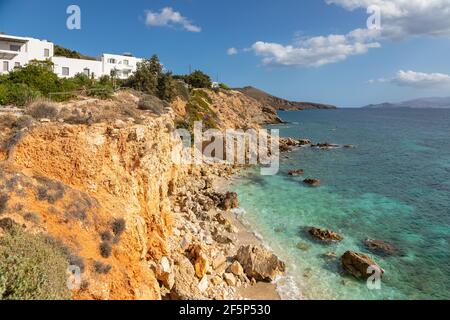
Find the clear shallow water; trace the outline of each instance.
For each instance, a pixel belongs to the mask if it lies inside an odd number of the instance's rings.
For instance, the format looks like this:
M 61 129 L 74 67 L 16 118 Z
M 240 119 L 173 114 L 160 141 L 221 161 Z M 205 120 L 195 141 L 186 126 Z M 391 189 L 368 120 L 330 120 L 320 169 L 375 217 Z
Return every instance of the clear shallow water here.
M 282 118 L 293 123 L 286 125 L 272 127 L 281 129 L 282 136 L 309 138 L 316 142 L 358 145 L 357 149 L 340 149 L 325 151 L 302 148 L 283 157 L 280 172 L 277 176 L 263 177 L 256 168 L 248 171 L 233 187 L 239 194 L 242 208 L 246 211 L 244 218 L 272 249 L 288 262 L 290 275 L 294 278 L 304 299 L 450 299 L 450 110 L 352 110 L 285 112 L 281 113 Z M 386 271 L 381 290 L 369 290 L 366 285 L 342 274 L 339 259 L 331 259 L 323 256 L 328 252 L 335 252 L 339 257 L 348 249 L 370 254 Z M 382 257 L 371 254 L 361 245 L 365 238 L 380 239 L 393 242 L 406 254 L 401 257 Z M 312 242 L 302 229 L 308 226 L 327 228 L 338 232 L 346 238 L 341 244 L 325 245 Z M 318 188 L 306 188 L 301 182 L 306 176 L 322 180 L 322 186 Z M 305 169 L 305 175 L 297 178 L 287 176 L 286 171 L 299 168 Z M 300 243 L 309 250 L 305 251 L 296 247 Z

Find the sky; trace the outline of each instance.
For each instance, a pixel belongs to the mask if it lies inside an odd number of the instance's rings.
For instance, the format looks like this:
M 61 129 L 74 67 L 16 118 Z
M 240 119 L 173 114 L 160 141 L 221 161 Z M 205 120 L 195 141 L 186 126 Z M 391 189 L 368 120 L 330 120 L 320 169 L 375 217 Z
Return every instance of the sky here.
M 334 104 L 340 107 L 354 107 L 389 101 L 393 102 L 432 96 L 450 96 L 450 0 L 230 0 L 226 1 L 204 0 L 131 0 L 124 2 L 100 0 L 0 0 L 0 31 L 8 34 L 45 39 L 88 55 L 97 56 L 103 53 L 119 53 L 130 52 L 139 57 L 149 57 L 156 53 L 167 68 L 177 74 L 188 73 L 189 67 L 207 72 L 212 78 L 233 87 L 254 86 L 277 96 L 293 100 Z M 67 29 L 67 9 L 71 4 L 80 7 L 81 29 Z

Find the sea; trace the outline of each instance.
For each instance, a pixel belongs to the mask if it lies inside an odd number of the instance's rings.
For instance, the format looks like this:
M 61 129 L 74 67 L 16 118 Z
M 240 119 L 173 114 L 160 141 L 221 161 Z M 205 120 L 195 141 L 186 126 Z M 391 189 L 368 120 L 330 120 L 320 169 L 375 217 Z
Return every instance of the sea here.
M 330 150 L 319 150 L 308 147 L 296 149 L 290 153 L 282 155 L 279 174 L 273 176 L 261 176 L 259 168 L 248 169 L 230 187 L 239 194 L 241 209 L 238 214 L 263 241 L 265 245 L 287 263 L 287 275 L 277 280 L 278 292 L 283 299 L 383 300 L 450 299 L 450 109 L 346 109 L 336 110 L 321 110 L 280 112 L 280 116 L 287 124 L 270 126 L 269 129 L 279 129 L 281 136 L 311 139 L 314 143 L 351 144 L 356 148 L 338 148 Z M 374 286 L 345 274 L 339 258 L 348 250 L 367 254 L 385 270 L 383 278 Z M 313 240 L 305 230 L 312 226 L 336 231 L 345 238 L 341 243 L 324 244 Z M 363 243 L 367 238 L 386 241 L 396 246 L 401 254 L 393 256 L 383 256 L 369 251 Z M 321 179 L 321 186 L 316 188 L 306 186 L 302 181 L 306 178 Z M 292 177 L 286 173 L 295 169 L 304 169 L 304 176 Z

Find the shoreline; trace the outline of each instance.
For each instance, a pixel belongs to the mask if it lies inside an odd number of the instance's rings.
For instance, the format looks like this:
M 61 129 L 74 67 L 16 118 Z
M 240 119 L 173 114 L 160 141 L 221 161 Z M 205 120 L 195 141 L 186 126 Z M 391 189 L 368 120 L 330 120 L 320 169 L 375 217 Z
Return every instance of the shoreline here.
M 278 301 L 282 299 L 277 290 L 277 285 L 274 283 L 257 282 L 255 285 L 239 289 L 237 293 L 245 300 L 261 300 Z M 227 212 L 223 215 L 229 219 L 232 224 L 239 230 L 236 236 L 236 242 L 239 246 L 248 245 L 258 245 L 264 247 L 266 247 L 263 240 L 259 238 L 249 224 L 246 224 L 235 212 Z M 242 171 L 240 170 L 228 178 L 217 178 L 214 182 L 214 189 L 219 192 L 234 191 L 229 188 L 232 183 L 240 178 Z

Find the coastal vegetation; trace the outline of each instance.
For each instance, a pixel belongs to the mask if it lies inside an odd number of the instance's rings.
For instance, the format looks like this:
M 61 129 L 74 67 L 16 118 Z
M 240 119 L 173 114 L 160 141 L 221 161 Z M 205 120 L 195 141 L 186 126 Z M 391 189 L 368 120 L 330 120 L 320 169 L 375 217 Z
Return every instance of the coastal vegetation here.
M 27 232 L 13 222 L 7 223 L 10 220 L 3 219 L 0 228 L 6 229 L 6 234 L 0 238 L 0 300 L 15 300 L 19 299 L 32 300 L 62 300 L 69 299 L 71 294 L 66 284 L 67 278 L 66 270 L 69 265 L 68 258 L 62 246 L 56 241 L 44 235 L 34 235 Z
M 45 98 L 59 102 L 70 100 L 76 96 L 76 92 L 81 93 L 85 91 L 86 95 L 105 99 L 111 97 L 113 90 L 112 79 L 106 75 L 98 80 L 93 79 L 83 74 L 78 74 L 73 78 L 63 79 L 59 78 L 53 71 L 53 63 L 49 61 L 34 61 L 23 67 L 17 68 L 6 75 L 0 76 L 0 105 L 13 105 L 21 107 L 28 105 L 37 99 Z

